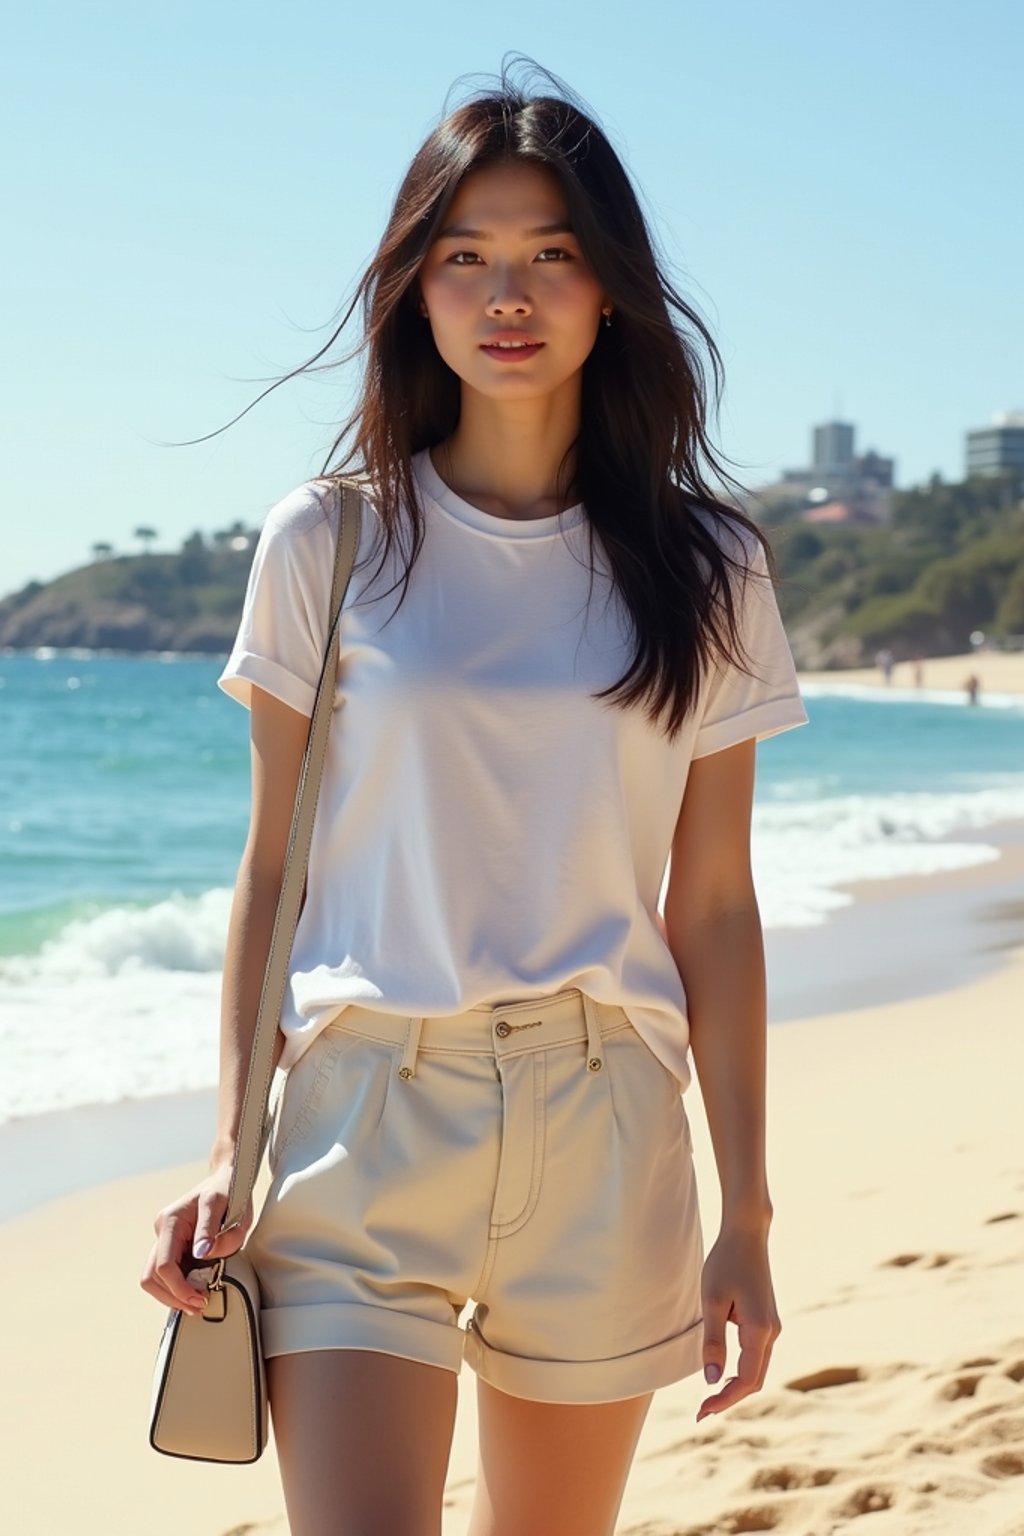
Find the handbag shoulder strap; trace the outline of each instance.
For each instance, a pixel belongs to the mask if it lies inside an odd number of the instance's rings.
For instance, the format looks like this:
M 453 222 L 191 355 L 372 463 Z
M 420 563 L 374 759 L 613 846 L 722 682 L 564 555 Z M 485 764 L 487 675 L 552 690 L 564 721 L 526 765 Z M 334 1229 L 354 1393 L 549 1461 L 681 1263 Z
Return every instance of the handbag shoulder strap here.
M 329 612 L 331 619 L 298 785 L 283 872 L 282 883 L 263 981 L 240 1119 L 231 1182 L 221 1230 L 236 1224 L 243 1216 L 255 1184 L 269 1132 L 267 1108 L 273 1076 L 273 1050 L 287 984 L 290 956 L 303 898 L 317 801 L 322 777 L 337 680 L 340 618 L 358 547 L 361 513 L 360 488 L 356 481 L 337 479 L 338 533 Z

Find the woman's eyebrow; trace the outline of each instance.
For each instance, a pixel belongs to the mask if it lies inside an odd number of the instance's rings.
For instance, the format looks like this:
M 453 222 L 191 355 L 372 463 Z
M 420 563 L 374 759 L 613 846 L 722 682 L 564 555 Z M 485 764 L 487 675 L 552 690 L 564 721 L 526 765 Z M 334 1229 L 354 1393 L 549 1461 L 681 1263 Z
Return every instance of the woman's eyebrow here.
M 494 238 L 486 232 L 461 225 L 451 225 L 442 230 L 436 237 L 437 239 L 452 238 L 468 238 L 484 241 Z M 523 231 L 523 236 L 529 239 L 564 234 L 573 235 L 574 231 L 569 224 L 559 222 Z

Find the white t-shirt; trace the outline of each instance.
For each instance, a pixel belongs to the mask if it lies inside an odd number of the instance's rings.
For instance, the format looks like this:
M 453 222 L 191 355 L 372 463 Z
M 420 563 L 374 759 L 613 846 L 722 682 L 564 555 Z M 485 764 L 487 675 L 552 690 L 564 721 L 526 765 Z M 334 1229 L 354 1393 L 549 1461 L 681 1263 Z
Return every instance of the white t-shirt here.
M 771 584 L 747 582 L 742 632 L 760 682 L 734 667 L 705 677 L 698 708 L 671 744 L 635 705 L 625 709 L 590 696 L 621 677 L 631 653 L 629 624 L 599 541 L 591 605 L 586 514 L 582 505 L 549 517 L 514 521 L 479 510 L 446 487 L 425 449 L 412 459 L 427 530 L 398 612 L 400 564 L 395 554 L 376 578 L 380 547 L 350 584 L 341 620 L 339 679 L 309 863 L 308 894 L 295 937 L 281 1027 L 286 1040 L 279 1067 L 288 1069 L 347 1002 L 421 1018 L 576 987 L 601 1002 L 619 1005 L 685 1090 L 690 1080 L 686 1002 L 679 971 L 655 922 L 690 761 L 752 737 L 760 739 L 808 722 Z M 310 716 L 326 638 L 337 521 L 333 497 L 310 480 L 273 505 L 257 545 L 237 639 L 218 685 L 247 706 L 253 683 Z M 380 526 L 367 491 L 358 561 L 372 551 Z M 765 571 L 761 545 L 744 533 L 748 562 Z

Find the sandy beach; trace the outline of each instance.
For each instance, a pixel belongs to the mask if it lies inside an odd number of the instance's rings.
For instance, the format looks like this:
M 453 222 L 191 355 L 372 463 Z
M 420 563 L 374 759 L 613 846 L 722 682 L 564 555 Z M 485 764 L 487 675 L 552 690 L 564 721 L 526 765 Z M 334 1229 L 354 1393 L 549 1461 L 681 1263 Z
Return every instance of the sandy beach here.
M 979 677 L 982 693 L 1024 693 L 1024 652 L 1001 652 L 980 650 L 962 655 L 926 658 L 922 662 L 921 687 L 925 689 L 945 690 L 961 690 L 972 673 Z M 801 683 L 848 683 L 887 686 L 879 667 L 866 668 L 800 672 Z M 915 687 L 914 668 L 910 661 L 896 662 L 892 671 L 891 686 L 902 688 Z
M 617 1530 L 641 1536 L 701 1536 L 771 1530 L 805 1536 L 844 1531 L 869 1512 L 879 1536 L 1020 1536 L 1024 1531 L 1024 1159 L 1020 1102 L 1024 1070 L 1024 876 L 1018 827 L 997 865 L 940 880 L 884 882 L 853 908 L 906 931 L 939 886 L 965 937 L 963 951 L 985 959 L 968 982 L 863 1007 L 852 984 L 835 993 L 847 1008 L 771 1024 L 769 1048 L 769 1171 L 775 1213 L 770 1245 L 782 1330 L 763 1389 L 724 1414 L 693 1422 L 705 1390 L 699 1374 L 657 1394 L 638 1452 Z M 145 1440 L 152 1362 L 165 1313 L 137 1285 L 158 1206 L 202 1174 L 199 1159 L 74 1191 L 0 1224 L 0 1260 L 17 1287 L 3 1320 L 5 1471 L 0 1498 L 5 1528 L 25 1533 L 144 1531 L 151 1536 L 287 1533 L 272 1444 L 257 1465 L 234 1468 L 173 1461 L 152 1451 Z M 448 1483 L 445 1536 L 464 1536 L 475 1470 L 474 1382 L 465 1370 Z M 687 1094 L 708 1247 L 718 1230 L 718 1183 L 698 1087 Z M 820 955 L 850 941 L 837 923 L 797 938 Z M 210 1100 L 183 1095 L 180 1104 L 201 1143 Z M 727 1375 L 736 1369 L 736 1334 L 730 1326 Z M 1002 917 L 1001 938 L 987 927 L 994 904 Z

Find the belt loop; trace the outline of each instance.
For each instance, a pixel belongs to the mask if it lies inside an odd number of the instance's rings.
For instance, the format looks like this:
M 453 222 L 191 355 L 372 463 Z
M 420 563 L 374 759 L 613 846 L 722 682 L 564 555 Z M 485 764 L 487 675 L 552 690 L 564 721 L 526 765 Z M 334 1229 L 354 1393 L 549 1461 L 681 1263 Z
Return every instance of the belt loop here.
M 587 1027 L 587 1064 L 588 1070 L 595 1073 L 601 1070 L 603 1063 L 600 1030 L 596 1004 L 590 996 L 583 992 L 582 998 Z
M 415 1076 L 415 1063 L 422 1025 L 422 1018 L 410 1018 L 407 1032 L 405 1048 L 398 1072 L 399 1077 L 404 1080 L 408 1080 Z

